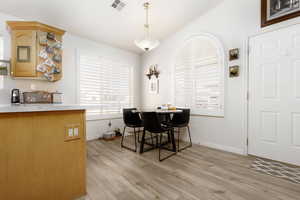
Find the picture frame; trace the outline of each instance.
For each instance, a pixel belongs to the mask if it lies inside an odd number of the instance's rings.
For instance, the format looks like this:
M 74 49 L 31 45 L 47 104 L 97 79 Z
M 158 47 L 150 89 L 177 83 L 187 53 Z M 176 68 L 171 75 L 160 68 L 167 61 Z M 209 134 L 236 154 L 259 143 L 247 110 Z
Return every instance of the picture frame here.
M 20 62 L 30 62 L 30 46 L 17 46 L 17 61 Z
M 274 24 L 282 22 L 296 17 L 300 16 L 300 0 L 261 0 L 261 27 L 265 27 Z
M 153 78 L 154 79 L 150 79 L 149 82 L 149 93 L 152 94 L 159 94 L 159 79 Z
M 237 48 L 233 49 L 230 49 L 229 52 L 229 60 L 231 61 L 240 59 L 239 58 L 239 49 Z

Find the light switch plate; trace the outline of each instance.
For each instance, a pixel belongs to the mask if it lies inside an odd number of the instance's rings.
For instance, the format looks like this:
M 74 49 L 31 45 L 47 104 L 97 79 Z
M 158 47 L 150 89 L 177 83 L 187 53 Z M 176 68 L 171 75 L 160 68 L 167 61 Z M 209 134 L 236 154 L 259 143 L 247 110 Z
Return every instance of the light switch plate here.
M 66 142 L 75 140 L 79 140 L 81 139 L 80 135 L 81 125 L 79 124 L 68 124 L 66 127 L 65 125 L 64 141 Z
M 76 127 L 74 129 L 74 135 L 75 137 L 79 136 L 79 129 L 80 128 Z
M 68 137 L 73 137 L 74 133 L 73 135 L 73 128 L 69 128 L 68 131 Z

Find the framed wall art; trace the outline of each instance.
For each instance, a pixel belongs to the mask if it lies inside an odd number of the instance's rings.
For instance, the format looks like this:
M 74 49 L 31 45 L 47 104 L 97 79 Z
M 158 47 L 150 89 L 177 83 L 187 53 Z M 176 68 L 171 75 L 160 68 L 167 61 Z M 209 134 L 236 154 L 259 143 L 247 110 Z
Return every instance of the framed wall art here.
M 261 0 L 261 27 L 264 27 L 277 23 L 290 19 L 300 16 L 300 0 Z
M 229 60 L 231 61 L 240 59 L 239 58 L 239 49 L 237 48 L 235 49 L 233 49 L 229 50 Z

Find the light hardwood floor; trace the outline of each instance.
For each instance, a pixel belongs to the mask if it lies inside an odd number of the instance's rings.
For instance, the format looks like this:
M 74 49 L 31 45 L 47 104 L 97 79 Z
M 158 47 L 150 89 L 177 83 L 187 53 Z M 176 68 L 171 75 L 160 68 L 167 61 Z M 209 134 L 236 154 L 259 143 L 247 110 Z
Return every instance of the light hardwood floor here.
M 197 145 L 178 154 L 163 162 L 158 162 L 157 151 L 148 152 L 141 155 L 120 148 L 120 140 L 108 142 L 98 140 L 89 142 L 87 146 L 88 150 L 87 169 L 87 182 L 88 200 L 150 200 L 154 199 L 179 200 L 300 200 L 300 185 L 296 184 L 277 178 L 255 172 L 249 168 L 251 162 L 253 158 L 242 156 L 220 151 Z

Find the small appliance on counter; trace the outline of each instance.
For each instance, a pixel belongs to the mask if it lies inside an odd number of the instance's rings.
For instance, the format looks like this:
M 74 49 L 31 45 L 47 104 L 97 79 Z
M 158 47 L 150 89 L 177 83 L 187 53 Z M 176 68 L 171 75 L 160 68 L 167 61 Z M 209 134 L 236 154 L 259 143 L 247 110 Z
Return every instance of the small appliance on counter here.
M 55 104 L 62 104 L 63 102 L 63 94 L 58 92 L 54 92 L 53 94 L 52 92 L 52 103 Z
M 43 91 L 33 91 L 31 92 L 23 92 L 23 103 L 26 104 L 62 104 L 63 102 L 63 94 L 58 92 L 52 92 L 54 93 Z
M 20 98 L 20 90 L 18 89 L 13 89 L 11 93 L 11 103 L 13 104 L 17 104 L 21 103 Z
M 23 98 L 24 104 L 51 104 L 52 102 L 52 97 L 51 93 L 44 91 L 34 91 L 32 92 L 23 92 Z

